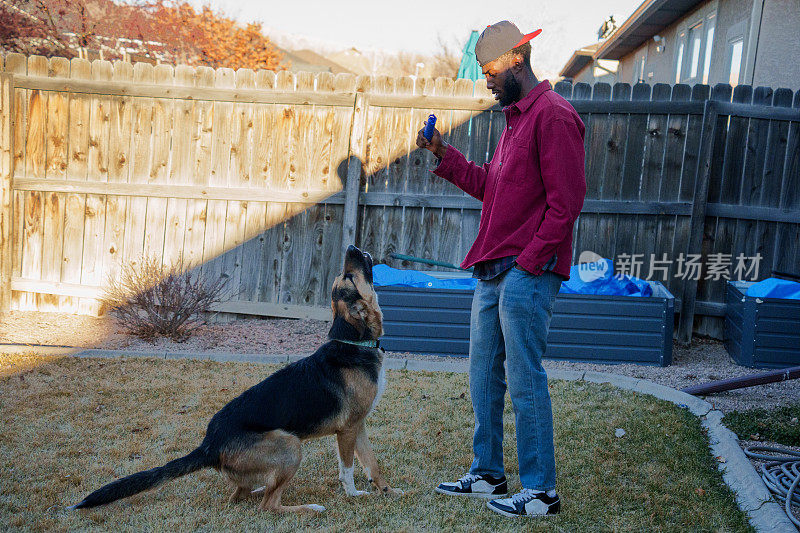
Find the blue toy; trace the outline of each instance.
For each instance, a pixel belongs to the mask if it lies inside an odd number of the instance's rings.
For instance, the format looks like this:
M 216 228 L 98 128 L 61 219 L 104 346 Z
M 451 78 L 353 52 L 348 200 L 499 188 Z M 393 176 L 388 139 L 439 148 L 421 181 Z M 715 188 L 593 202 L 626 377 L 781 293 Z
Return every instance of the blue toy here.
M 424 133 L 423 131 L 423 135 L 429 142 L 431 139 L 434 131 L 434 127 L 436 122 L 436 117 L 434 114 L 430 114 L 425 126 Z

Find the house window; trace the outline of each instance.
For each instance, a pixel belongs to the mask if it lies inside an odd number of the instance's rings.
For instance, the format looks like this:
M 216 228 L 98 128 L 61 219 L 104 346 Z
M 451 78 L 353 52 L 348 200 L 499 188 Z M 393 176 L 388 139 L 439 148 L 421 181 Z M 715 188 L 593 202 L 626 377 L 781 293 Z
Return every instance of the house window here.
M 681 79 L 683 60 L 684 51 L 685 45 L 685 33 L 681 33 L 679 36 L 679 44 L 677 49 L 676 64 L 676 69 L 675 84 L 680 83 Z
M 713 45 L 713 40 L 715 28 L 715 17 L 711 17 L 708 22 L 706 37 L 705 55 L 703 69 L 703 84 L 708 84 L 709 75 Z
M 689 31 L 689 41 L 691 49 L 690 56 L 690 67 L 689 71 L 690 73 L 689 78 L 694 79 L 697 77 L 700 65 L 701 49 L 703 45 L 703 24 L 701 23 L 693 27 Z
M 678 28 L 675 53 L 675 83 L 708 83 L 716 21 L 717 1 L 711 1 L 708 5 L 692 14 L 684 19 L 685 26 Z
M 644 76 L 645 62 L 646 60 L 644 56 L 642 56 L 639 62 L 636 74 L 638 78 L 634 80 L 634 84 L 637 83 L 644 83 Z
M 731 86 L 739 85 L 741 65 L 743 52 L 743 39 L 737 39 L 729 44 L 729 51 L 731 59 L 730 67 L 729 82 Z
M 744 49 L 745 35 L 747 31 L 748 21 L 743 20 L 729 27 L 726 36 L 726 67 L 722 73 L 723 77 L 727 71 L 728 77 L 727 81 L 731 86 L 735 86 L 742 82 L 742 64 L 744 53 Z

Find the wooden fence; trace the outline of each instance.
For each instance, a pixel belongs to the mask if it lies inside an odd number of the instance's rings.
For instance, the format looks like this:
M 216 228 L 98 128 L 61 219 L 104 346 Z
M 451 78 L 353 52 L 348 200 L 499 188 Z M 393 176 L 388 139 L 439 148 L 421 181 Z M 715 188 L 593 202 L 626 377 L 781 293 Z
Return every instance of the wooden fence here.
M 103 281 L 125 262 L 153 255 L 168 263 L 182 256 L 189 267 L 201 267 L 211 275 L 230 274 L 234 296 L 219 309 L 234 313 L 326 318 L 329 287 L 341 263 L 343 247 L 354 242 L 373 253 L 378 261 L 400 266 L 389 254 L 396 252 L 458 263 L 476 236 L 481 204 L 428 171 L 435 165 L 429 152 L 415 149 L 414 139 L 428 113 L 435 112 L 447 139 L 478 164 L 489 160 L 506 121 L 482 82 L 355 76 L 158 66 L 8 55 L 0 67 L 0 174 L 3 180 L 0 216 L 0 307 L 92 313 Z M 585 249 L 610 258 L 623 254 L 666 255 L 666 284 L 682 303 L 683 338 L 692 330 L 719 337 L 725 280 L 683 279 L 676 270 L 680 254 L 761 254 L 760 279 L 776 270 L 797 271 L 800 260 L 800 93 L 742 86 L 733 91 L 727 86 L 644 85 L 560 84 L 555 89 L 570 100 L 586 124 L 587 199 L 574 232 L 575 258 Z

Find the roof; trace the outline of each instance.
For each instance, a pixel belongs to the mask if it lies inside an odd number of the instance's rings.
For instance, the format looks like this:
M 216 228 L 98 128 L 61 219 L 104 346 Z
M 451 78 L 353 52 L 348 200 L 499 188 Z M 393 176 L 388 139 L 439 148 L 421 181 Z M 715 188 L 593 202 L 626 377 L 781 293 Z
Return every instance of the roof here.
M 659 32 L 684 16 L 698 5 L 709 0 L 645 0 L 623 24 L 602 44 L 594 57 L 598 59 L 611 59 L 618 60 L 634 51 L 641 45 Z
M 284 55 L 283 61 L 290 60 L 290 70 L 295 72 L 299 71 L 322 72 L 330 72 L 334 74 L 345 73 L 351 73 L 351 71 L 341 65 L 322 56 L 313 51 L 308 49 L 292 51 L 281 49 L 280 50 Z
M 588 64 L 592 61 L 592 57 L 598 49 L 602 43 L 602 41 L 584 47 L 574 51 L 574 52 L 562 69 L 559 74 L 563 78 L 573 78 Z

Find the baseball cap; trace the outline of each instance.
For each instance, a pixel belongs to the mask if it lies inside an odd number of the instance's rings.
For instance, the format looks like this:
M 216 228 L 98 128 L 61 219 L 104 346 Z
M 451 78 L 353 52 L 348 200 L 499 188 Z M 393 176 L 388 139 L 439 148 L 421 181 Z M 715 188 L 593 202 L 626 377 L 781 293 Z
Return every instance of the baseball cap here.
M 475 45 L 475 52 L 477 60 L 482 67 L 488 63 L 496 59 L 505 53 L 529 41 L 541 33 L 542 29 L 538 29 L 528 34 L 523 35 L 516 25 L 506 20 L 504 20 L 489 26 L 483 31 Z

